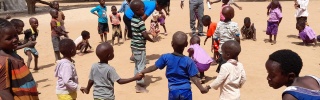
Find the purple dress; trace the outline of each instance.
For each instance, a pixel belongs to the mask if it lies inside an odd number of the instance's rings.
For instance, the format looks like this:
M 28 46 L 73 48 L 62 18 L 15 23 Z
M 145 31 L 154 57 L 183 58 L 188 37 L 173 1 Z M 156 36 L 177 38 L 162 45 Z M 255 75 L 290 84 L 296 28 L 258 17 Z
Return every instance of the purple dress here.
M 308 26 L 306 26 L 303 31 L 300 32 L 299 35 L 302 40 L 307 43 L 312 43 L 315 41 L 313 41 L 316 37 L 316 33 Z
M 267 35 L 277 35 L 278 31 L 278 24 L 281 18 L 282 18 L 282 14 L 279 8 L 275 8 L 275 9 L 270 10 L 268 22 L 267 29 Z
M 213 62 L 212 58 L 209 56 L 203 48 L 201 48 L 199 44 L 194 44 L 190 46 L 190 50 L 192 48 L 194 51 L 194 55 L 193 53 L 192 59 L 194 60 L 199 71 L 199 72 L 203 72 L 209 69 L 211 62 Z

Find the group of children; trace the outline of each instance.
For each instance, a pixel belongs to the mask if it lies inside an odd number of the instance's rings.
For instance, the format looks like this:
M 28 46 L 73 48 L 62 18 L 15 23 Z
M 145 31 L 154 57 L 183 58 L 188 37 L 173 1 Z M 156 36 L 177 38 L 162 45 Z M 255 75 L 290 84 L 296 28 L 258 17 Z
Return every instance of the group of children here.
M 121 84 L 125 84 L 131 82 L 136 81 L 136 93 L 147 92 L 143 78 L 145 74 L 152 72 L 158 69 L 164 69 L 166 66 L 166 76 L 168 80 L 169 95 L 168 100 L 192 100 L 192 95 L 190 79 L 197 87 L 202 94 L 207 93 L 211 88 L 216 90 L 220 87 L 220 99 L 240 99 L 240 89 L 246 81 L 246 75 L 243 65 L 239 62 L 238 57 L 241 51 L 240 40 L 240 32 L 242 35 L 243 39 L 249 39 L 256 40 L 256 29 L 248 16 L 244 20 L 244 26 L 239 30 L 237 23 L 232 21 L 234 14 L 234 9 L 230 6 L 223 6 L 221 13 L 223 17 L 220 22 L 216 23 L 212 22 L 210 16 L 206 15 L 202 16 L 202 21 L 203 25 L 208 27 L 207 36 L 204 43 L 205 45 L 208 38 L 212 37 L 212 50 L 214 54 L 213 60 L 200 45 L 200 38 L 194 35 L 190 40 L 190 48 L 186 51 L 190 54 L 186 57 L 183 53 L 188 44 L 188 36 L 183 32 L 179 31 L 173 34 L 172 41 L 173 53 L 162 54 L 155 64 L 145 69 L 146 59 L 146 41 L 155 42 L 155 38 L 150 38 L 149 33 L 156 38 L 157 30 L 147 31 L 143 19 L 141 18 L 144 14 L 144 5 L 142 1 L 138 0 L 134 0 L 130 2 L 130 7 L 135 14 L 131 21 L 133 34 L 131 45 L 133 55 L 136 59 L 135 76 L 127 79 L 122 79 L 108 62 L 114 58 L 114 50 L 112 46 L 115 37 L 122 38 L 122 33 L 120 25 L 121 19 L 115 6 L 111 7 L 112 14 L 109 17 L 111 21 L 113 30 L 112 45 L 106 41 L 107 39 L 106 35 L 109 31 L 108 22 L 104 0 L 99 0 L 100 5 L 91 10 L 92 13 L 98 16 L 98 28 L 102 43 L 97 46 L 96 50 L 96 54 L 100 61 L 92 65 L 90 73 L 87 87 L 79 87 L 78 77 L 73 58 L 79 49 L 81 54 L 88 52 L 87 48 L 92 48 L 89 43 L 90 33 L 87 31 L 82 31 L 81 35 L 74 41 L 69 38 L 63 25 L 64 15 L 59 9 L 59 3 L 53 2 L 53 9 L 49 10 L 52 17 L 51 24 L 51 33 L 53 46 L 57 62 L 55 70 L 55 76 L 57 79 L 56 93 L 59 100 L 71 100 L 77 98 L 77 90 L 81 90 L 84 93 L 88 94 L 92 86 L 94 86 L 93 97 L 96 100 L 115 100 L 114 89 L 114 82 Z M 320 79 L 313 76 L 309 76 L 299 77 L 299 73 L 302 67 L 302 61 L 299 55 L 290 50 L 279 50 L 270 55 L 266 63 L 266 69 L 269 75 L 267 79 L 271 87 L 278 89 L 284 85 L 288 86 L 283 95 L 283 98 L 291 99 L 293 98 L 298 99 L 307 98 L 311 99 L 320 97 L 320 93 L 313 90 L 320 90 Z M 14 71 L 14 69 L 25 69 L 29 66 L 33 55 L 35 59 L 35 70 L 38 69 L 37 65 L 38 53 L 35 47 L 37 37 L 39 33 L 38 28 L 38 20 L 30 17 L 29 21 L 31 28 L 24 32 L 25 36 L 23 43 L 19 44 L 17 35 L 22 33 L 24 25 L 22 21 L 11 20 L 11 23 L 3 19 L 0 19 L 0 27 L 1 31 L 0 44 L 0 65 L 0 70 L 13 70 L 12 73 L 6 72 L 8 74 L 18 74 L 23 72 Z M 19 80 L 19 78 L 13 78 L 17 81 L 10 81 L 11 77 L 1 77 L 6 79 L 6 84 L 1 83 L 0 97 L 6 99 L 25 99 L 38 100 L 38 94 L 34 80 L 29 70 L 24 70 L 31 75 L 22 76 L 26 80 Z M 275 0 L 271 2 L 270 11 L 268 10 L 269 15 L 267 33 L 270 37 L 270 42 L 275 45 L 278 27 L 282 18 L 282 9 L 278 1 Z M 316 36 L 312 29 L 303 21 L 298 20 L 296 28 L 300 31 L 299 35 L 305 44 L 310 43 L 316 43 Z M 210 84 L 204 87 L 201 83 L 204 83 L 205 77 L 204 72 L 208 70 L 211 64 L 218 64 L 217 71 L 219 73 L 216 79 Z M 23 48 L 28 58 L 27 66 L 23 63 L 23 59 L 18 55 L 14 51 Z M 161 22 L 161 18 L 165 18 L 164 15 L 160 15 L 155 13 L 153 23 Z M 31 91 L 22 91 L 20 86 L 26 86 Z M 12 90 L 12 97 L 3 94 L 8 93 Z M 223 0 L 223 4 L 231 1 Z M 61 40 L 61 36 L 67 37 Z M 58 19 L 60 15 L 62 20 Z M 274 41 L 271 40 L 274 35 Z M 10 86 L 16 82 L 16 85 Z M 26 92 L 21 95 L 20 92 Z M 63 56 L 61 59 L 60 52 Z M 295 5 L 299 8 L 299 4 Z M 311 84 L 304 84 L 307 82 Z

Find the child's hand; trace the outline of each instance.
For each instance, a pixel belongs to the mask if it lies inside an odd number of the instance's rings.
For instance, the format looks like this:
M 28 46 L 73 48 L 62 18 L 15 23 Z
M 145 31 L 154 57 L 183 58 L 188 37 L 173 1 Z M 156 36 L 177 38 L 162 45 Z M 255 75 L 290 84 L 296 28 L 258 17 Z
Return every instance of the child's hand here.
M 84 93 L 89 94 L 89 90 L 85 87 L 81 87 L 80 89 L 82 93 Z
M 202 89 L 199 91 L 203 94 L 205 94 L 210 90 L 206 87 Z
M 205 88 L 209 90 L 211 89 L 211 88 L 208 84 Z
M 135 75 L 134 78 L 136 80 L 141 80 L 144 76 L 144 74 L 140 73 L 139 73 Z
M 242 7 L 239 7 L 239 10 L 242 10 Z

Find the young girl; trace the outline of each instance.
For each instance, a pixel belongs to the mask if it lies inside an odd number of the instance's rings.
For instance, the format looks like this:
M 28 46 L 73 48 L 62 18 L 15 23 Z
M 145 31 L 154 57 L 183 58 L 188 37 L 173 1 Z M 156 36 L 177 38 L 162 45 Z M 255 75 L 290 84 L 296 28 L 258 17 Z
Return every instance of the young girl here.
M 283 85 L 287 87 L 283 93 L 281 94 L 282 96 L 282 100 L 320 100 L 320 80 L 318 77 L 312 76 L 305 76 L 299 77 L 299 74 L 302 68 L 303 64 L 302 60 L 298 54 L 290 50 L 279 50 L 269 55 L 268 59 L 265 64 L 265 68 L 266 68 L 268 74 L 267 79 L 269 86 L 275 89 L 280 89 Z
M 64 39 L 60 41 L 59 46 L 60 51 L 63 56 L 63 58 L 57 62 L 57 65 L 55 69 L 55 77 L 57 77 L 56 93 L 58 97 L 58 100 L 75 100 L 77 97 L 77 90 L 79 89 L 78 84 L 78 78 L 74 63 L 73 64 L 73 60 L 70 58 L 76 55 L 76 46 L 73 40 L 68 39 Z
M 317 46 L 316 33 L 308 26 L 306 26 L 305 21 L 298 21 L 298 24 L 297 22 L 296 27 L 299 31 L 299 36 L 301 40 L 302 38 L 302 40 L 304 44 L 305 45 L 309 45 L 307 44 L 312 43 L 316 44 L 313 46 Z
M 150 27 L 150 32 L 153 34 L 158 34 L 160 31 L 159 26 L 158 22 L 159 23 L 158 19 L 160 18 L 160 13 L 157 11 L 155 11 L 152 13 L 152 17 Z M 157 37 L 152 37 L 155 38 Z
M 116 44 L 120 45 L 120 42 L 119 42 L 122 37 L 122 33 L 120 24 L 121 20 L 120 14 L 116 12 L 118 11 L 117 10 L 116 6 L 112 6 L 111 8 L 112 14 L 109 15 L 111 23 L 112 23 L 112 30 L 113 28 L 112 36 L 112 45 L 114 45 L 114 41 L 116 36 L 118 38 L 117 41 L 118 43 Z
M 190 40 L 190 48 L 188 49 L 189 57 L 191 57 L 194 61 L 197 67 L 199 72 L 200 72 L 200 77 L 202 81 L 202 84 L 205 80 L 204 70 L 205 71 L 206 71 L 210 68 L 210 64 L 213 62 L 212 58 L 208 55 L 204 49 L 200 47 L 200 38 L 197 36 L 193 36 Z
M 272 45 L 275 44 L 276 44 L 276 39 L 278 31 L 278 28 L 280 23 L 282 19 L 282 13 L 280 9 L 279 8 L 279 1 L 275 0 L 271 2 L 271 9 L 269 13 L 269 18 L 267 22 L 268 22 L 266 34 L 269 35 L 269 42 L 273 43 L 272 44 Z M 272 41 L 272 36 L 274 36 L 274 41 Z
M 163 28 L 165 32 L 164 35 L 168 35 L 167 30 L 165 24 L 165 22 L 166 16 L 163 11 L 159 11 L 159 16 L 158 21 Z M 167 14 L 168 15 L 167 11 L 164 9 L 164 10 Z

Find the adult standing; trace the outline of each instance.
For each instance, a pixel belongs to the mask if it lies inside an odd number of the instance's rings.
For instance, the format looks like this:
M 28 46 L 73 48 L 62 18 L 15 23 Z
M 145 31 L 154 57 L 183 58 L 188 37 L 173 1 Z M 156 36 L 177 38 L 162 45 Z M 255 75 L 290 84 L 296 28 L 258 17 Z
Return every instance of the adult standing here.
M 160 11 L 166 7 L 167 5 L 168 0 L 158 0 L 154 1 L 143 1 L 144 5 L 144 9 L 145 13 L 142 17 L 143 21 L 144 21 L 152 14 L 154 10 Z M 133 11 L 130 8 L 126 10 L 124 14 L 123 19 L 125 24 L 128 29 L 128 38 L 132 38 L 131 22 L 131 18 L 132 19 L 134 15 Z M 127 2 L 129 2 L 132 0 L 127 0 Z
M 202 18 L 204 14 L 204 7 L 203 0 L 189 0 L 189 8 L 190 14 L 189 12 L 190 20 L 190 27 L 192 31 L 192 34 L 195 35 L 204 36 L 203 31 L 203 27 Z M 198 34 L 196 34 L 196 26 L 195 28 L 196 21 L 196 15 L 198 18 L 198 28 L 197 26 L 198 30 Z M 181 0 L 181 4 L 180 5 L 183 10 L 184 3 L 184 0 Z
M 297 22 L 301 20 L 302 21 L 303 21 L 307 22 L 307 18 L 309 14 L 308 11 L 307 7 L 309 2 L 309 0 L 295 0 L 295 6 L 294 4 L 296 11 L 295 15 L 296 19 Z

